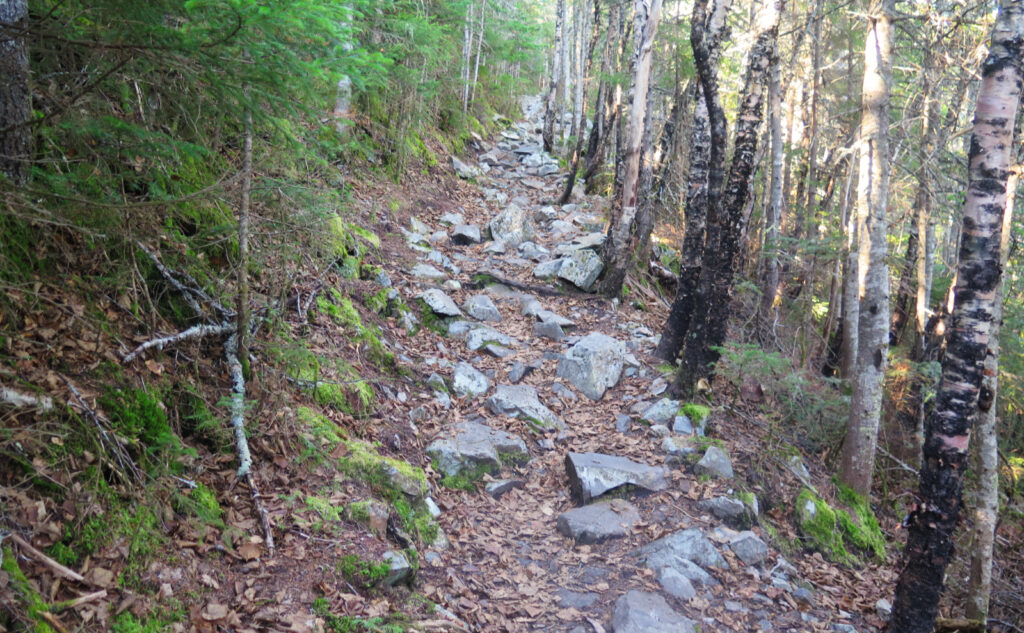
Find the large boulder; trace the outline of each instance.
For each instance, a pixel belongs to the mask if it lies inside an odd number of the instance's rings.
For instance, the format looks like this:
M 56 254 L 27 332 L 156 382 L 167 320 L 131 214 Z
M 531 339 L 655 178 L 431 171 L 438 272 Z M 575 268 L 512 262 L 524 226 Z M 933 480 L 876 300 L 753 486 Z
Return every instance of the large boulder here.
M 598 400 L 602 398 L 606 390 L 616 384 L 621 376 L 626 350 L 625 345 L 616 339 L 600 333 L 591 333 L 584 337 L 566 353 L 557 366 L 557 376 L 567 380 L 592 400 Z
M 583 290 L 590 290 L 603 268 L 603 263 L 599 255 L 588 249 L 574 251 L 562 259 L 563 263 L 557 273 L 559 277 L 568 281 Z
M 566 423 L 540 402 L 537 392 L 533 387 L 526 385 L 500 385 L 486 403 L 489 410 L 493 413 L 523 419 L 537 430 L 557 429 L 562 430 L 567 428 Z
M 569 453 L 564 460 L 573 497 L 580 503 L 588 503 L 593 499 L 611 490 L 630 484 L 649 491 L 660 491 L 668 487 L 664 470 L 660 467 L 654 467 L 630 461 L 624 457 L 594 453 Z
M 666 398 L 662 398 L 644 410 L 640 418 L 654 424 L 660 424 L 667 425 L 673 421 L 678 412 L 681 403 L 679 401 Z
M 516 246 L 522 242 L 532 239 L 534 235 L 534 231 L 527 214 L 522 208 L 514 204 L 510 204 L 506 209 L 493 218 L 488 224 L 492 240 L 501 242 L 507 246 Z
M 635 590 L 631 590 L 616 601 L 612 616 L 612 630 L 616 633 L 695 633 L 695 623 L 672 610 L 663 597 L 657 594 Z
M 518 437 L 475 422 L 463 422 L 453 426 L 448 437 L 437 439 L 428 446 L 426 451 L 434 460 L 438 470 L 446 476 L 455 476 L 462 472 L 477 473 L 483 470 L 495 473 L 500 470 L 502 460 L 523 463 L 529 459 L 529 454 L 524 441 Z
M 633 525 L 640 520 L 640 515 L 633 505 L 622 499 L 616 499 L 606 503 L 598 503 L 573 509 L 560 515 L 557 520 L 557 528 L 560 533 L 575 540 L 576 544 L 591 544 L 628 536 Z
M 470 245 L 480 243 L 482 239 L 480 228 L 476 225 L 458 224 L 452 229 L 452 242 L 457 245 Z

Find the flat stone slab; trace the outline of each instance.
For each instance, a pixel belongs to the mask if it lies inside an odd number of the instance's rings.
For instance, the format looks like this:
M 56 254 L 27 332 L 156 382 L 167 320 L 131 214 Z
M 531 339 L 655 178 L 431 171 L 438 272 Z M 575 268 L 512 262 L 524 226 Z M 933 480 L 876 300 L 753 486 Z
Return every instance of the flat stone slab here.
M 556 429 L 561 430 L 568 428 L 565 422 L 540 402 L 537 392 L 533 387 L 526 385 L 499 385 L 494 393 L 487 401 L 487 407 L 492 413 L 524 419 L 538 430 Z
M 435 314 L 447 317 L 454 317 L 463 316 L 463 312 L 458 307 L 451 298 L 439 289 L 434 288 L 425 291 L 419 296 Z
M 731 540 L 729 544 L 730 548 L 745 565 L 757 565 L 767 560 L 769 553 L 768 547 L 763 540 L 754 533 L 750 531 L 745 531 L 740 533 Z
M 728 569 L 728 564 L 709 539 L 697 527 L 678 531 L 643 547 L 638 552 L 648 568 L 657 569 L 664 567 L 672 567 L 692 580 L 694 579 L 688 565 L 683 564 L 682 561 L 694 564 L 702 568 L 715 568 Z
M 580 503 L 586 503 L 610 490 L 629 484 L 648 491 L 660 491 L 668 487 L 664 470 L 660 467 L 654 467 L 630 461 L 624 457 L 594 453 L 569 453 L 565 459 L 565 465 L 574 498 Z
M 457 245 L 468 245 L 477 244 L 482 241 L 482 234 L 479 226 L 473 225 L 457 224 L 452 231 L 452 242 Z
M 447 274 L 429 265 L 420 263 L 415 265 L 410 271 L 410 274 L 415 277 L 428 280 L 442 280 L 447 279 Z
M 515 344 L 514 340 L 506 334 L 490 327 L 479 325 L 475 325 L 466 332 L 466 344 L 469 349 L 475 351 L 480 349 L 488 345 L 495 344 L 501 346 L 511 346 Z
M 453 390 L 457 396 L 461 397 L 482 395 L 487 392 L 490 387 L 490 381 L 485 375 L 470 364 L 465 362 L 460 362 L 456 364 L 453 376 Z
M 635 590 L 631 590 L 617 600 L 614 606 L 612 617 L 612 630 L 616 633 L 695 633 L 695 623 L 672 610 L 663 597 L 657 594 Z
M 563 263 L 563 259 L 556 259 L 537 264 L 534 268 L 532 273 L 535 278 L 542 279 L 551 279 L 557 276 Z
M 525 481 L 520 479 L 503 479 L 488 483 L 485 487 L 486 492 L 496 500 L 508 492 L 514 489 L 521 489 L 525 487 Z
M 594 332 L 584 337 L 571 348 L 559 362 L 556 372 L 557 376 L 567 380 L 592 400 L 598 400 L 602 398 L 606 390 L 616 385 L 620 379 L 625 357 L 627 353 L 623 343 L 606 335 Z
M 666 593 L 677 598 L 688 600 L 696 596 L 696 591 L 691 580 L 675 569 L 670 567 L 663 567 L 657 570 L 657 579 Z
M 666 398 L 662 398 L 643 411 L 641 418 L 655 424 L 668 424 L 673 421 L 678 412 L 681 402 L 679 401 Z
M 707 475 L 713 478 L 732 478 L 734 474 L 732 467 L 731 461 L 726 453 L 720 448 L 716 446 L 709 446 L 701 460 L 694 466 L 695 472 L 699 475 Z
M 708 512 L 717 518 L 731 525 L 742 524 L 745 518 L 748 514 L 747 506 L 740 500 L 729 497 L 720 496 L 714 498 L 701 500 L 697 504 L 697 509 L 703 512 Z
M 557 520 L 557 528 L 560 533 L 575 540 L 577 544 L 592 544 L 628 536 L 633 525 L 640 520 L 640 515 L 633 505 L 622 499 L 616 499 L 609 502 L 592 504 L 571 510 L 560 515 Z
M 517 246 L 519 243 L 533 239 L 534 231 L 526 212 L 520 207 L 512 203 L 506 209 L 493 218 L 487 225 L 493 240 L 501 242 L 507 246 Z
M 426 451 L 434 460 L 439 471 L 448 476 L 454 476 L 464 471 L 478 471 L 482 469 L 495 473 L 500 470 L 502 460 L 524 463 L 530 458 L 525 442 L 517 436 L 474 422 L 461 422 L 451 428 L 449 437 L 437 439 L 427 447 Z

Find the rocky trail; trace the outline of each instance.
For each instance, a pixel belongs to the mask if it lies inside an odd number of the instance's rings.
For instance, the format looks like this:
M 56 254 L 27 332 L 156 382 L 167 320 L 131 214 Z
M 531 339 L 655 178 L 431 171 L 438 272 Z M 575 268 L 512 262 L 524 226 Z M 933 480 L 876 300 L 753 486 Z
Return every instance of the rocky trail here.
M 759 447 L 735 427 L 739 422 L 665 397 L 667 380 L 652 355 L 661 318 L 586 293 L 599 274 L 604 221 L 599 199 L 576 194 L 572 204 L 552 206 L 564 179 L 556 161 L 539 149 L 539 102 L 525 101 L 526 119 L 503 131 L 493 145 L 482 141 L 478 166 L 453 160 L 458 175 L 481 184 L 475 205 L 441 205 L 419 212 L 402 234 L 418 261 L 411 265 L 392 262 L 386 279 L 407 302 L 422 300 L 435 333 L 423 327 L 415 337 L 395 332 L 402 359 L 429 376 L 430 394 L 391 393 L 405 409 L 435 468 L 434 496 L 445 537 L 422 556 L 417 589 L 450 611 L 468 630 L 645 633 L 673 631 L 869 631 L 881 625 L 874 607 L 887 588 L 851 570 L 838 570 L 817 554 L 795 553 L 790 561 L 776 552 L 759 520 L 758 495 L 746 479 Z M 402 325 L 414 328 L 409 314 Z

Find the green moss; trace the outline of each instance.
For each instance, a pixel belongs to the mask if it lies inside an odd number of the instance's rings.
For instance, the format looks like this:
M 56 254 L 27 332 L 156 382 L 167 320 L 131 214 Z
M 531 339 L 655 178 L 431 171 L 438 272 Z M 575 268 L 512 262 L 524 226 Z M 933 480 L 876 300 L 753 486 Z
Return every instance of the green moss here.
M 341 616 L 331 613 L 329 602 L 324 598 L 318 598 L 313 603 L 312 608 L 315 614 L 323 619 L 326 629 L 331 633 L 402 633 L 407 628 L 400 624 L 393 624 L 381 618 L 363 619 L 351 616 Z
M 344 441 L 344 430 L 327 417 L 318 413 L 309 407 L 297 407 L 296 412 L 296 418 L 301 428 L 301 433 L 306 442 L 306 453 L 319 453 L 326 454 L 331 452 L 337 446 Z
M 333 373 L 337 376 L 328 381 L 322 378 L 324 359 L 303 348 L 293 348 L 285 350 L 279 349 L 275 352 L 279 359 L 287 363 L 286 373 L 303 387 L 311 390 L 314 400 L 320 404 L 331 407 L 354 416 L 363 416 L 371 411 L 375 395 L 369 383 L 362 379 L 353 367 L 339 360 L 333 361 Z
M 341 521 L 342 509 L 326 499 L 312 495 L 306 494 L 305 501 L 307 508 L 318 513 L 322 520 L 334 523 Z
M 337 564 L 339 573 L 348 581 L 360 585 L 364 588 L 373 587 L 390 574 L 390 566 L 387 561 L 373 562 L 362 559 L 354 554 L 350 554 L 343 557 Z
M 800 530 L 814 549 L 818 549 L 832 560 L 838 562 L 849 563 L 852 559 L 844 545 L 842 533 L 837 528 L 837 521 L 836 512 L 823 500 L 805 487 L 798 496 L 796 502 L 796 509 Z
M 115 430 L 122 436 L 139 444 L 141 461 L 151 468 L 157 467 L 165 459 L 172 459 L 168 464 L 176 472 L 182 470 L 180 460 L 196 457 L 195 451 L 182 446 L 178 437 L 170 427 L 162 403 L 157 395 L 143 389 L 129 389 L 119 390 L 111 389 L 98 399 L 98 403 L 107 413 Z
M 33 629 L 34 633 L 52 633 L 53 629 L 39 616 L 40 613 L 48 611 L 49 607 L 40 594 L 36 592 L 18 565 L 12 551 L 7 546 L 2 549 L 2 564 L 0 570 L 6 572 L 11 586 L 16 597 L 21 603 L 22 613 L 29 618 L 35 621 Z
M 348 520 L 358 523 L 366 523 L 370 521 L 370 514 L 369 510 L 370 502 L 365 500 L 350 503 L 345 506 L 345 515 Z
M 447 475 L 441 479 L 440 485 L 447 488 L 468 491 L 474 490 L 478 481 L 486 474 L 491 474 L 499 470 L 485 464 L 480 464 L 476 468 L 468 470 L 463 470 L 453 475 Z M 438 471 L 437 465 L 435 463 L 435 471 Z
M 383 315 L 388 312 L 388 307 L 389 303 L 388 296 L 390 292 L 390 288 L 384 288 L 378 292 L 369 296 L 364 300 L 364 304 L 375 313 L 379 315 Z
M 684 403 L 679 409 L 678 414 L 686 416 L 696 425 L 709 416 L 710 412 L 710 408 L 704 405 L 693 403 Z
M 161 633 L 167 630 L 175 623 L 185 620 L 185 609 L 178 604 L 177 608 L 169 609 L 161 609 L 154 613 L 145 617 L 137 617 L 128 610 L 113 617 L 110 622 L 110 633 Z
M 392 503 L 396 513 L 401 520 L 405 530 L 419 538 L 423 543 L 432 544 L 437 538 L 439 527 L 422 502 L 411 503 L 405 499 L 397 499 Z
M 878 522 L 866 498 L 857 494 L 847 486 L 839 484 L 839 500 L 851 510 L 852 514 L 844 509 L 837 509 L 837 518 L 845 539 L 858 549 L 872 554 L 877 560 L 881 561 L 885 560 L 885 539 Z
M 422 299 L 417 299 L 420 310 L 420 318 L 422 325 L 442 336 L 447 336 L 447 324 L 445 320 L 434 312 Z
M 419 499 L 425 496 L 428 489 L 426 476 L 422 469 L 413 466 L 405 461 L 380 455 L 370 444 L 356 440 L 351 440 L 345 443 L 349 454 L 339 459 L 339 468 L 349 476 L 366 482 L 383 494 L 390 500 L 401 498 L 402 494 L 408 494 Z

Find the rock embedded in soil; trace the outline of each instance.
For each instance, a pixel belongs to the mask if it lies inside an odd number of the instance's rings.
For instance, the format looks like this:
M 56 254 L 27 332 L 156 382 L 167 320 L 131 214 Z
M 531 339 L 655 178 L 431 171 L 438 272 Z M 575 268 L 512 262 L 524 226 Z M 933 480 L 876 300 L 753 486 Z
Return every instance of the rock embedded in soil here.
M 533 323 L 532 329 L 534 337 L 540 337 L 549 339 L 555 341 L 561 341 L 565 335 L 563 330 L 557 323 L 540 321 Z
M 443 225 L 454 226 L 462 225 L 464 222 L 464 216 L 460 213 L 447 212 L 441 216 L 438 221 Z
M 520 479 L 501 479 L 486 484 L 485 490 L 489 495 L 495 499 L 499 499 L 500 497 L 514 489 L 522 489 L 525 485 L 525 481 Z
M 389 563 L 389 572 L 387 577 L 383 580 L 383 584 L 390 586 L 394 586 L 411 578 L 413 572 L 412 567 L 409 562 L 404 553 L 397 551 L 387 551 L 382 556 L 385 562 Z
M 744 518 L 748 512 L 747 506 L 742 501 L 728 497 L 721 496 L 702 500 L 697 503 L 697 509 L 702 512 L 708 512 L 718 519 L 723 521 L 730 525 L 740 525 L 744 523 Z
M 604 265 L 599 255 L 590 250 L 578 250 L 563 258 L 563 262 L 557 273 L 558 277 L 566 280 L 583 290 L 590 290 L 603 269 Z
M 532 239 L 534 231 L 526 212 L 520 207 L 511 203 L 506 209 L 493 218 L 488 224 L 491 239 L 502 242 L 506 247 L 510 246 L 514 247 L 525 241 Z
M 537 430 L 555 429 L 562 430 L 568 428 L 565 422 L 539 401 L 537 392 L 533 387 L 526 385 L 499 385 L 494 393 L 487 401 L 487 407 L 493 413 L 523 419 Z
M 640 515 L 633 505 L 621 499 L 616 499 L 609 502 L 591 504 L 565 512 L 557 518 L 557 528 L 560 534 L 574 539 L 577 544 L 594 544 L 617 538 L 622 538 L 628 536 L 633 525 L 640 520 Z
M 473 396 L 480 396 L 487 392 L 490 387 L 490 382 L 485 375 L 470 364 L 466 362 L 458 362 L 455 368 L 453 376 L 453 390 L 458 397 Z
M 713 478 L 722 478 L 726 479 L 734 477 L 731 461 L 726 453 L 720 448 L 716 446 L 710 446 L 701 459 L 695 466 L 695 472 L 699 475 L 706 475 Z
M 667 594 L 673 597 L 685 600 L 689 600 L 697 595 L 696 591 L 691 580 L 682 574 L 677 569 L 670 567 L 662 567 L 657 570 L 657 580 Z
M 451 298 L 439 289 L 434 288 L 425 291 L 421 293 L 420 297 L 434 313 L 444 317 L 456 317 L 463 316 L 463 312 L 458 307 Z
M 453 168 L 459 178 L 468 180 L 477 178 L 483 175 L 482 170 L 478 167 L 470 165 L 453 156 L 452 155 L 451 160 Z
M 502 316 L 491 298 L 482 294 L 470 296 L 462 306 L 466 313 L 475 318 L 481 321 L 499 322 L 502 320 Z
M 768 558 L 769 550 L 766 544 L 757 535 L 750 531 L 744 531 L 737 535 L 730 541 L 729 546 L 732 550 L 743 563 L 747 565 L 756 565 L 762 563 Z
M 617 384 L 621 376 L 625 353 L 625 346 L 618 340 L 599 333 L 591 333 L 584 337 L 571 348 L 559 362 L 556 372 L 557 376 L 566 379 L 589 398 L 593 400 L 600 400 L 606 391 Z
M 420 263 L 417 264 L 409 271 L 412 276 L 422 279 L 436 281 L 447 279 L 447 274 L 429 265 Z
M 564 260 L 560 259 L 556 259 L 550 261 L 542 262 L 536 265 L 533 270 L 532 273 L 534 277 L 545 280 L 555 278 L 558 274 L 563 264 Z
M 612 630 L 617 633 L 695 633 L 694 622 L 672 610 L 663 597 L 657 594 L 635 590 L 631 590 L 616 601 L 613 609 L 612 622 Z
M 469 349 L 475 351 L 489 344 L 496 344 L 502 346 L 511 346 L 516 342 L 506 334 L 498 330 L 485 326 L 474 324 L 466 333 L 466 344 Z
M 552 311 L 544 309 L 535 312 L 535 316 L 543 322 L 548 323 L 554 323 L 563 328 L 575 327 L 575 322 Z
M 524 441 L 517 436 L 474 422 L 462 422 L 451 427 L 451 436 L 435 440 L 427 447 L 426 451 L 436 463 L 436 468 L 446 476 L 455 476 L 463 472 L 476 473 L 484 470 L 494 473 L 500 470 L 502 460 L 523 463 L 529 459 L 529 454 Z
M 677 414 L 681 403 L 679 401 L 666 398 L 662 398 L 650 406 L 641 414 L 641 418 L 655 424 L 662 424 L 667 425 Z
M 727 569 L 728 565 L 711 541 L 705 537 L 701 530 L 696 527 L 675 532 L 643 547 L 638 552 L 646 567 L 657 570 L 663 567 L 671 567 L 677 570 L 692 581 L 696 580 L 691 570 L 683 562 L 695 564 L 701 568 L 714 568 Z
M 459 245 L 471 245 L 480 243 L 482 239 L 481 229 L 475 225 L 458 224 L 453 229 L 451 239 L 454 244 Z
M 594 453 L 569 453 L 565 459 L 565 465 L 574 499 L 579 503 L 588 503 L 595 498 L 611 490 L 629 484 L 648 491 L 660 491 L 668 487 L 664 470 L 660 467 L 654 467 L 630 461 L 624 457 Z

